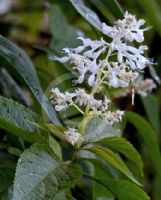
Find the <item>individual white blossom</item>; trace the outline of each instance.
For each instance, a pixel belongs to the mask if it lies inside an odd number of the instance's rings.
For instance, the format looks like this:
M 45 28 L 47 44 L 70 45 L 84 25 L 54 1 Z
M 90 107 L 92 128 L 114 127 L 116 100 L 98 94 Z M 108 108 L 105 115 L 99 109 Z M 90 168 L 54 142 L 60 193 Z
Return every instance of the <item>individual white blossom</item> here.
M 130 14 L 127 12 L 125 12 L 124 16 L 125 17 L 121 20 L 116 21 L 114 26 L 113 27 L 107 26 L 104 22 L 102 26 L 103 32 L 105 34 L 111 38 L 113 39 L 113 43 L 116 43 L 121 42 L 122 39 L 124 39 L 130 42 L 136 41 L 139 42 L 143 42 L 144 40 L 144 31 L 145 31 L 150 28 L 146 28 L 142 29 L 140 28 L 143 24 L 144 26 L 145 21 L 143 19 L 137 20 L 135 16 Z
M 88 95 L 84 89 L 79 89 L 77 90 L 76 91 L 76 98 L 75 102 L 79 104 L 81 106 L 85 106 L 87 105 L 91 108 L 89 109 L 96 110 L 102 110 L 100 111 L 104 112 L 108 109 L 109 105 L 110 101 L 111 102 L 108 98 L 107 100 L 107 97 L 104 97 L 104 100 L 99 100 L 94 98 L 93 95 L 89 94 Z
M 91 117 L 95 117 L 95 116 L 105 119 L 107 123 L 108 124 L 112 126 L 113 124 L 118 123 L 122 121 L 122 118 L 124 114 L 124 111 L 117 110 L 115 111 L 111 111 L 103 112 L 100 110 L 96 111 L 90 111 L 89 116 Z
M 79 104 L 81 106 L 86 106 L 88 104 L 89 100 L 89 95 L 84 91 L 86 90 L 82 89 L 78 88 L 80 89 L 76 90 L 76 98 L 75 102 Z
M 75 96 L 75 93 L 71 93 L 67 92 L 65 94 L 60 92 L 58 88 L 52 88 L 51 93 L 50 100 L 51 98 L 51 104 L 52 102 L 55 106 L 55 110 L 58 111 L 65 110 L 69 107 L 71 102 L 72 102 L 72 98 Z
M 124 111 L 116 110 L 117 111 L 112 111 L 114 112 L 109 111 L 103 115 L 106 115 L 104 117 L 109 125 L 113 125 L 114 123 L 118 123 L 122 121 L 122 116 L 123 118 Z
M 65 139 L 74 146 L 78 141 L 82 139 L 82 138 L 79 132 L 74 128 L 72 128 L 68 127 L 68 130 L 64 132 L 65 136 Z
M 140 94 L 142 96 L 148 96 L 146 95 L 152 91 L 152 90 L 156 88 L 156 86 L 155 82 L 151 79 L 148 78 L 144 80 L 142 79 L 140 79 L 137 81 L 136 82 L 134 85 L 134 90 L 135 88 L 136 93 Z
M 108 64 L 107 67 L 108 71 L 107 72 L 105 71 L 104 73 L 107 80 L 106 84 L 110 86 L 115 88 L 120 87 L 127 87 L 134 82 L 139 75 L 139 73 L 135 71 L 132 71 L 126 63 L 122 63 L 120 64 L 117 62 L 111 62 L 111 64 Z

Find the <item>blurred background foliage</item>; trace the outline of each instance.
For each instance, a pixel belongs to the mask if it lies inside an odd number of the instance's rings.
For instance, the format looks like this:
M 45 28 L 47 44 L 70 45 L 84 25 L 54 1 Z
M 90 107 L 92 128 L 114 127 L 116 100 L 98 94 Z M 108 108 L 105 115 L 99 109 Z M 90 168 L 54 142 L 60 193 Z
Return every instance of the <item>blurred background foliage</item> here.
M 40 0 L 31 1 L 25 0 L 11 0 L 12 3 L 10 9 L 4 14 L 0 14 L 0 33 L 15 43 L 20 47 L 25 50 L 34 63 L 41 85 L 44 91 L 45 91 L 54 79 L 70 72 L 71 68 L 67 65 L 62 65 L 57 62 L 53 62 L 48 59 L 48 55 L 62 55 L 61 49 L 65 47 L 75 47 L 80 43 L 75 37 L 82 36 L 87 36 L 94 39 L 102 37 L 102 34 L 80 15 L 68 0 L 52 0 L 48 1 Z M 161 0 L 118 0 L 85 0 L 87 6 L 97 13 L 101 21 L 109 24 L 113 24 L 115 20 L 122 17 L 123 12 L 127 10 L 139 18 L 144 18 L 146 22 L 152 28 L 145 34 L 145 42 L 149 47 L 148 56 L 155 59 L 153 60 L 158 64 L 154 66 L 159 77 L 161 77 Z M 15 169 L 16 161 L 22 151 L 27 148 L 29 144 L 11 134 L 4 130 L 0 130 L 0 200 L 6 199 L 6 191 L 12 192 L 11 186 L 12 186 Z M 150 123 L 154 129 L 159 146 L 161 146 L 160 108 L 161 96 L 161 88 L 159 84 L 157 90 L 152 94 L 145 98 L 141 98 L 136 95 L 135 105 L 131 107 L 131 97 L 117 98 L 115 101 L 116 105 L 122 109 L 130 111 L 134 111 L 145 117 Z M 144 183 L 145 191 L 150 195 L 153 200 L 161 200 L 161 192 L 160 188 L 161 182 L 157 175 L 156 177 L 154 166 L 149 158 L 149 152 L 147 147 L 151 147 L 149 142 L 149 146 L 145 145 L 137 130 L 132 125 L 128 123 L 123 134 L 136 148 L 140 153 L 144 162 Z M 34 96 L 29 91 L 25 84 L 15 71 L 4 69 L 0 62 L 0 91 L 1 95 L 17 100 L 42 115 L 42 112 Z M 67 80 L 60 85 L 64 90 L 71 87 L 71 80 Z M 69 114 L 70 117 L 77 115 L 75 111 L 71 110 Z M 149 76 L 149 71 L 147 69 L 146 76 Z M 146 131 L 150 131 L 148 128 Z

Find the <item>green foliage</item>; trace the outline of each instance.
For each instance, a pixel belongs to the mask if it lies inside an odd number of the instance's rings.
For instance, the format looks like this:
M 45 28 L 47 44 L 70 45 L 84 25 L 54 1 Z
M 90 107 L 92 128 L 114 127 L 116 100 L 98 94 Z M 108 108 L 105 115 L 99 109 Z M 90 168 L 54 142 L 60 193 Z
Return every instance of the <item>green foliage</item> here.
M 80 43 L 80 41 L 76 38 L 82 34 L 80 30 L 79 30 L 73 26 L 68 24 L 65 17 L 61 11 L 60 7 L 59 7 L 56 5 L 52 5 L 49 11 L 49 21 L 51 29 L 52 34 L 53 36 L 52 40 L 50 44 L 50 48 L 54 50 L 56 54 L 60 55 L 62 51 L 62 49 L 66 47 L 70 47 L 72 48 L 78 46 Z M 61 27 L 60 25 L 61 23 Z
M 0 36 L 0 46 L 1 50 L 0 53 L 0 57 L 1 65 L 3 65 L 3 67 L 10 67 L 16 70 L 19 74 L 24 80 L 35 96 L 40 104 L 42 104 L 42 106 L 49 116 L 53 122 L 58 123 L 59 123 L 58 119 L 56 116 L 56 114 L 52 107 L 49 103 L 40 86 L 35 69 L 30 59 L 24 51 L 10 41 L 5 38 L 2 36 Z
M 161 21 L 161 10 L 156 0 L 151 0 L 145 1 L 147 0 L 141 0 L 143 1 L 138 0 L 138 5 L 139 3 L 145 12 L 146 12 L 147 16 L 160 35 L 161 35 L 161 25 L 160 27 Z
M 99 144 L 101 144 L 107 146 L 107 147 L 120 153 L 130 160 L 136 164 L 139 169 L 142 175 L 143 175 L 143 163 L 139 154 L 136 149 L 132 146 L 132 144 L 125 139 L 121 137 L 107 137 L 109 138 L 105 138 L 96 142 Z
M 93 118 L 95 119 L 91 119 L 88 123 L 85 129 L 85 141 L 86 143 L 99 141 L 101 139 L 114 136 L 120 136 L 121 134 L 121 132 L 119 128 L 117 127 L 113 127 L 107 124 L 106 121 L 99 118 Z
M 70 1 L 72 4 L 81 15 L 92 25 L 97 29 L 101 31 L 102 29 L 102 24 L 99 18 L 95 12 L 85 5 L 84 0 L 78 0 L 80 1 L 74 0 L 70 0 Z
M 142 100 L 144 107 L 150 122 L 151 122 L 151 124 L 155 130 L 155 131 L 159 136 L 160 130 L 160 104 L 158 100 L 154 95 L 150 94 L 146 97 L 143 97 Z
M 8 189 L 8 188 L 12 182 L 14 176 L 15 170 L 15 164 L 12 162 L 5 160 L 0 159 L 1 163 L 0 164 L 0 193 L 3 192 Z
M 101 184 L 114 194 L 117 199 L 120 200 L 150 200 L 150 199 L 146 193 L 142 191 L 139 187 L 132 183 L 128 181 L 124 180 L 116 180 L 109 178 L 106 177 L 106 179 L 94 178 L 87 175 L 86 176 L 91 178 Z
M 106 18 L 106 22 L 108 22 L 112 24 L 116 19 L 121 18 L 122 18 L 123 14 L 122 8 L 120 7 L 119 3 L 115 0 L 90 0 L 90 2 L 97 8 L 95 9 L 99 9 L 101 13 Z
M 161 181 L 161 156 L 159 148 L 158 143 L 155 132 L 154 130 L 146 120 L 142 117 L 135 113 L 131 112 L 127 112 L 126 115 L 129 122 L 133 124 L 138 131 L 139 135 L 140 134 L 144 141 L 146 145 L 148 152 L 148 154 L 154 165 L 156 171 Z
M 72 109 L 68 112 L 64 112 L 61 117 L 56 113 L 41 87 L 40 81 L 45 89 L 53 77 L 60 78 L 61 86 L 64 90 L 70 89 L 72 85 L 70 80 L 64 81 L 65 74 L 71 72 L 71 67 L 65 64 L 53 63 L 53 71 L 48 66 L 46 53 L 58 56 L 63 55 L 62 49 L 66 47 L 74 48 L 81 44 L 77 37 L 87 35 L 98 36 L 102 36 L 102 21 L 112 25 L 114 21 L 123 16 L 123 8 L 120 6 L 125 4 L 124 9 L 128 6 L 135 11 L 139 12 L 140 5 L 144 11 L 143 18 L 148 18 L 161 36 L 161 19 L 160 8 L 156 2 L 152 0 L 131 1 L 103 0 L 71 0 L 67 2 L 50 0 L 49 5 L 38 2 L 33 2 L 29 5 L 28 0 L 22 0 L 20 5 L 15 5 L 12 7 L 20 6 L 20 10 L 15 9 L 13 13 L 2 16 L 2 22 L 0 18 L 1 29 L 2 33 L 16 42 L 12 42 L 0 34 L 0 67 L 5 68 L 20 89 L 29 92 L 26 88 L 30 89 L 37 101 L 28 108 L 20 103 L 22 99 L 15 95 L 17 101 L 11 99 L 13 91 L 4 91 L 7 89 L 2 87 L 2 80 L 0 76 L 0 83 L 1 95 L 7 96 L 8 98 L 0 96 L 0 126 L 1 130 L 0 139 L 0 199 L 5 200 L 76 200 L 83 200 L 88 199 L 99 200 L 103 199 L 110 200 L 150 200 L 138 180 L 141 175 L 143 178 L 143 162 L 144 160 L 145 165 L 144 169 L 145 175 L 143 182 L 154 200 L 160 200 L 161 166 L 161 156 L 159 147 L 160 139 L 160 105 L 159 100 L 160 96 L 150 95 L 142 99 L 145 111 L 150 124 L 142 117 L 138 114 L 130 112 L 126 113 L 127 124 L 129 122 L 137 129 L 137 134 L 133 136 L 134 128 L 126 130 L 126 136 L 140 142 L 138 143 L 133 142 L 134 146 L 124 138 L 122 137 L 123 131 L 119 123 L 112 126 L 108 125 L 105 121 L 99 118 L 94 118 L 89 120 L 85 127 L 84 139 L 78 145 L 72 146 L 68 144 L 64 132 L 69 124 L 79 123 L 81 118 L 77 111 Z M 115 106 L 123 105 L 126 108 L 130 109 L 131 102 L 124 102 L 118 99 Z M 35 67 L 28 55 L 35 61 L 38 74 L 45 75 L 45 85 L 43 79 L 39 81 Z M 36 106 L 37 113 L 42 113 L 41 108 L 49 116 L 45 122 L 34 110 Z M 154 28 L 148 42 L 153 43 Z M 143 161 L 136 148 L 135 150 L 134 145 L 142 153 Z M 144 155 L 146 147 L 148 154 L 148 159 Z M 137 113 L 141 112 L 136 106 Z M 75 72 L 70 79 L 75 77 Z M 12 197 L 12 185 L 14 186 Z M 3 26 L 6 22 L 7 28 Z M 35 105 L 38 101 L 39 107 Z M 156 173 L 152 172 L 154 167 Z M 45 57 L 47 62 L 43 62 Z M 81 192 L 81 197 L 77 194 Z M 42 16 L 48 16 L 48 19 Z M 88 182 L 86 178 L 91 179 Z M 19 17 L 20 21 L 16 21 Z M 19 47 L 14 43 L 18 43 Z M 134 168 L 136 168 L 136 174 Z
M 75 185 L 80 178 L 81 174 L 81 166 L 67 162 L 62 163 L 61 161 L 57 159 L 53 152 L 48 146 L 38 145 L 33 145 L 30 149 L 26 150 L 21 156 L 18 162 L 15 178 L 14 185 L 14 195 L 13 200 L 41 199 L 57 199 L 64 194 L 62 192 L 75 186 Z
M 35 122 L 40 122 L 41 118 L 35 113 L 29 109 L 15 101 L 11 100 L 13 99 L 8 99 L 4 97 L 0 96 L 0 108 L 1 106 L 0 113 L 0 127 L 14 134 L 18 137 L 20 137 L 27 141 L 33 142 L 37 141 L 41 142 L 45 142 L 45 138 L 41 133 L 40 129 L 39 129 L 30 122 L 37 123 Z
M 132 174 L 131 172 L 126 165 L 117 154 L 116 154 L 112 151 L 110 149 L 98 146 L 94 146 L 94 147 L 87 148 L 86 150 L 87 150 L 93 153 L 107 161 L 109 163 L 116 168 L 130 179 L 137 184 L 140 185 L 139 183 Z

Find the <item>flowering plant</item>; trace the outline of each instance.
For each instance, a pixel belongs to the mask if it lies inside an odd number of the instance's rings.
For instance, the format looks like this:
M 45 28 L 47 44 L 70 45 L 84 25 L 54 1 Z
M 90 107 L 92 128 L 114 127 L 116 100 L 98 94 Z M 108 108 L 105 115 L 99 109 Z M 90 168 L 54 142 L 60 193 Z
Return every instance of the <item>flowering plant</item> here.
M 111 88 L 123 88 L 126 93 L 130 92 L 132 95 L 132 104 L 134 104 L 134 99 L 135 93 L 145 96 L 157 86 L 152 79 L 143 79 L 142 76 L 144 70 L 148 65 L 152 65 L 151 59 L 147 58 L 142 54 L 149 48 L 143 44 L 136 49 L 131 43 L 135 41 L 139 43 L 144 42 L 144 31 L 148 30 L 148 27 L 144 29 L 140 27 L 146 22 L 142 19 L 137 21 L 136 17 L 126 12 L 123 19 L 116 21 L 113 27 L 107 26 L 104 22 L 102 25 L 102 32 L 112 40 L 108 43 L 102 38 L 99 40 L 93 40 L 86 38 L 78 37 L 84 44 L 76 48 L 64 48 L 65 56 L 60 58 L 51 56 L 50 58 L 58 61 L 62 63 L 69 62 L 74 66 L 73 69 L 78 72 L 78 79 L 73 81 L 76 84 L 80 84 L 86 81 L 91 88 L 90 94 L 86 92 L 85 89 L 79 88 L 72 93 L 69 92 L 61 93 L 57 87 L 52 89 L 50 98 L 55 107 L 56 111 L 66 110 L 68 107 L 73 106 L 83 115 L 83 120 L 79 125 L 78 130 L 69 127 L 69 130 L 65 132 L 66 139 L 73 145 L 83 138 L 84 130 L 90 118 L 97 117 L 105 119 L 106 123 L 112 126 L 115 123 L 121 122 L 124 111 L 117 110 L 113 111 L 109 110 L 111 101 L 108 96 L 103 95 L 100 100 L 95 98 L 95 94 L 100 93 L 105 85 Z M 82 110 L 83 106 L 86 109 Z
M 161 82 L 155 71 L 156 62 L 147 56 L 148 47 L 143 43 L 145 34 L 151 27 L 145 25 L 145 19 L 138 20 L 136 16 L 127 11 L 123 12 L 116 1 L 110 0 L 108 7 L 106 1 L 89 1 L 88 4 L 101 11 L 98 15 L 85 4 L 83 0 L 69 0 L 69 2 L 64 1 L 65 9 L 67 4 L 77 16 L 76 10 L 84 17 L 81 22 L 84 28 L 84 18 L 96 29 L 96 32 L 86 23 L 84 32 L 73 26 L 68 24 L 60 8 L 61 1 L 56 1 L 60 6 L 44 4 L 44 26 L 45 34 L 40 32 L 38 38 L 42 34 L 44 38 L 49 37 L 50 43 L 48 48 L 43 48 L 37 45 L 35 49 L 46 51 L 40 59 L 32 59 L 37 66 L 43 89 L 40 85 L 34 65 L 28 56 L 23 50 L 0 34 L 0 61 L 2 67 L 1 72 L 0 83 L 4 96 L 0 96 L 0 127 L 6 133 L 2 133 L 2 141 L 0 141 L 0 185 L 0 199 L 17 200 L 83 200 L 88 199 L 99 200 L 103 199 L 112 200 L 150 200 L 150 195 L 158 197 L 154 200 L 160 200 L 158 186 L 161 180 L 161 156 L 158 144 L 160 128 L 159 123 L 159 105 L 155 96 L 148 94 L 158 89 L 157 84 Z M 6 17 L 8 12 L 17 4 L 10 1 L 0 0 L 0 4 L 5 5 L 6 9 L 0 13 L 7 20 L 13 16 Z M 142 111 L 143 107 L 137 103 L 141 100 L 149 118 L 149 122 L 137 113 L 128 110 L 134 110 L 136 106 Z M 103 17 L 105 12 L 101 5 L 111 13 L 107 15 L 110 22 Z M 44 69 L 44 58 L 50 63 Z M 49 9 L 49 19 L 46 18 L 46 13 Z M 140 136 L 145 144 L 140 143 Z M 113 16 L 113 8 L 117 9 Z M 151 181 L 155 187 L 153 192 Z M 33 38 L 29 37 L 29 43 Z M 53 73 L 56 78 L 53 80 Z M 129 102 L 124 106 L 125 101 Z M 112 20 L 119 17 L 121 19 Z M 90 28 L 91 32 L 87 33 Z

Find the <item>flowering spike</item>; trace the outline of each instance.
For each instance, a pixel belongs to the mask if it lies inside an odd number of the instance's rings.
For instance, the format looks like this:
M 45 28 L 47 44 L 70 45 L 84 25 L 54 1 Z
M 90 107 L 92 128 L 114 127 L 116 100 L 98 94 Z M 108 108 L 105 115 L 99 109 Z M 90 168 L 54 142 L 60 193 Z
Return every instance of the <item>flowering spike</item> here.
M 111 111 L 109 105 L 111 101 L 106 96 L 102 95 L 100 99 L 95 98 L 95 94 L 100 92 L 104 84 L 111 88 L 120 88 L 124 89 L 124 94 L 131 91 L 132 99 L 132 105 L 134 105 L 134 101 L 135 93 L 145 96 L 157 86 L 152 79 L 146 79 L 144 80 L 140 78 L 140 74 L 143 73 L 146 67 L 153 64 L 153 60 L 144 56 L 144 52 L 149 48 L 145 45 L 140 45 L 135 48 L 131 42 L 143 43 L 144 39 L 144 32 L 150 28 L 141 28 L 145 23 L 144 19 L 137 20 L 135 16 L 127 12 L 125 12 L 123 19 L 116 21 L 113 27 L 109 26 L 104 23 L 102 25 L 102 32 L 112 40 L 108 43 L 102 38 L 99 40 L 92 40 L 88 38 L 79 37 L 78 39 L 82 41 L 82 45 L 75 48 L 65 48 L 63 49 L 65 56 L 61 58 L 55 57 L 49 57 L 63 63 L 68 62 L 72 65 L 74 70 L 77 72 L 78 76 L 77 80 L 73 80 L 75 84 L 80 84 L 86 81 L 91 88 L 91 93 L 87 93 L 84 89 L 80 88 L 76 89 L 73 93 L 66 92 L 62 94 L 57 87 L 51 90 L 51 100 L 57 111 L 65 110 L 70 106 L 74 106 L 84 117 L 80 127 L 80 132 L 73 128 L 69 128 L 65 133 L 66 139 L 73 145 L 77 143 L 80 137 L 80 134 L 83 134 L 84 128 L 89 117 L 100 117 L 106 120 L 107 123 L 112 126 L 115 123 L 121 123 L 124 112 L 119 110 Z

